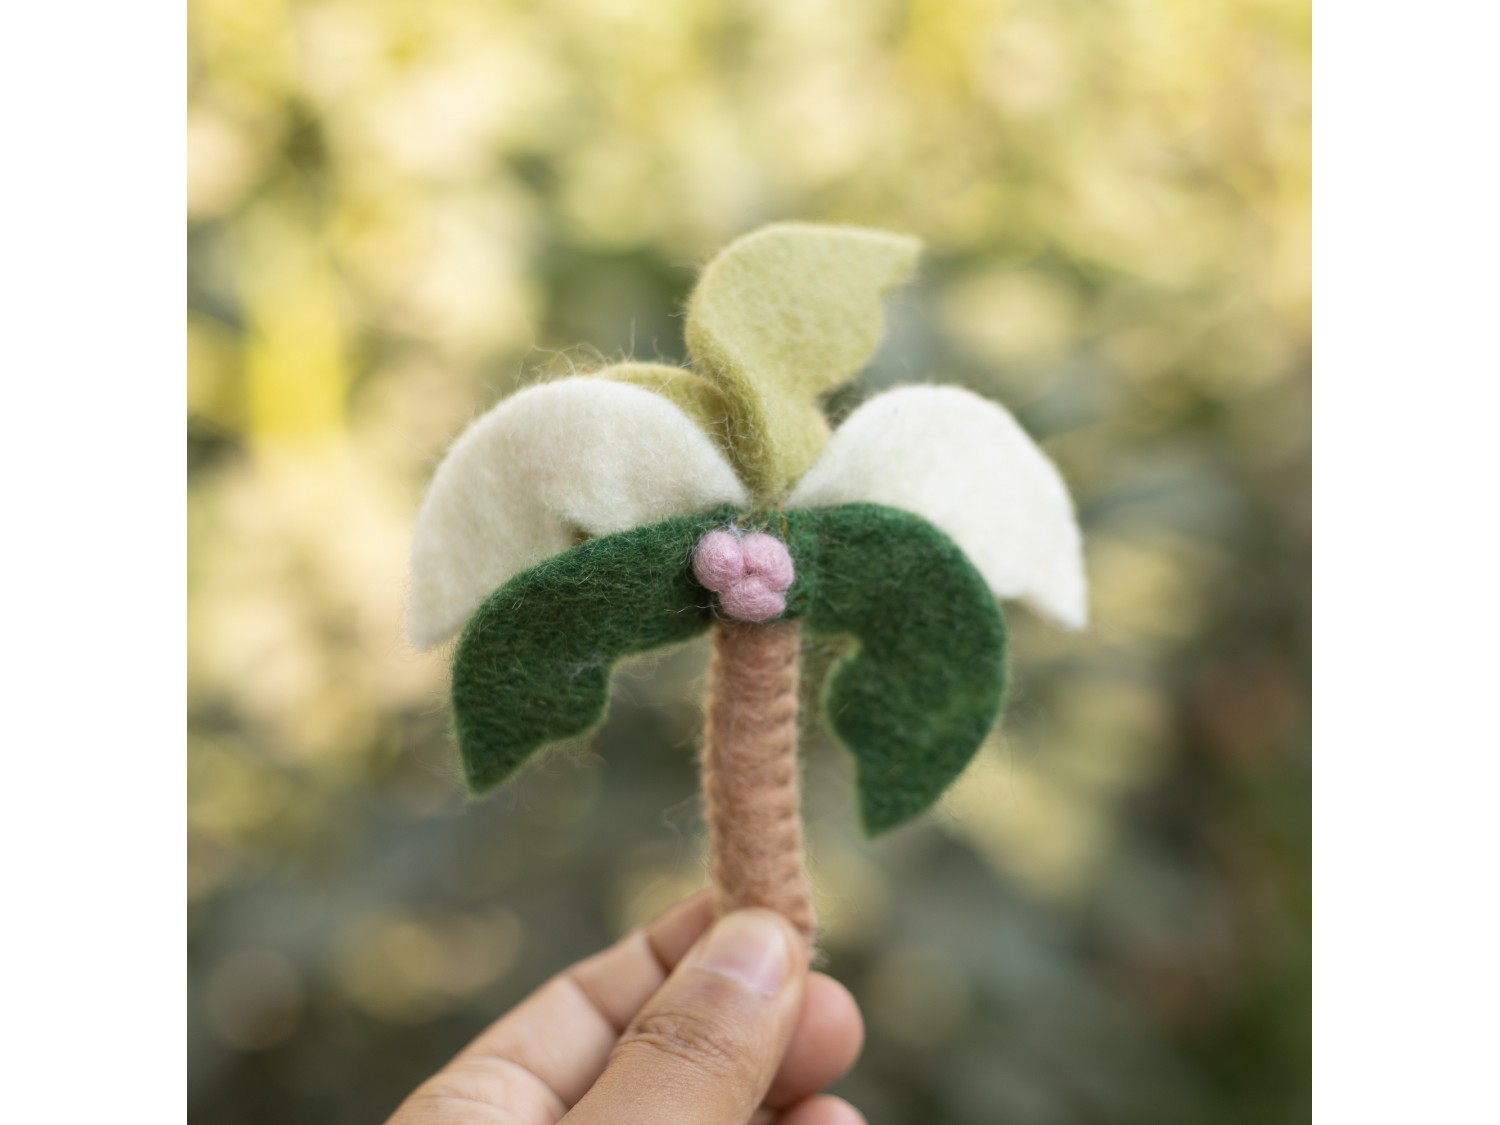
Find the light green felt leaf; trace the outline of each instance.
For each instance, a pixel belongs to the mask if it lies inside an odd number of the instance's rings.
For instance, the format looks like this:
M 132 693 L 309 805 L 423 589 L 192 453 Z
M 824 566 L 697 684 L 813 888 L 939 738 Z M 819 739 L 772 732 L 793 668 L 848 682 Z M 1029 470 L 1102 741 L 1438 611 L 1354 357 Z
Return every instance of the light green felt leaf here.
M 854 377 L 877 350 L 884 322 L 880 297 L 912 273 L 921 245 L 912 238 L 859 228 L 787 223 L 766 226 L 732 243 L 707 265 L 687 307 L 686 342 L 698 369 L 722 388 L 729 408 L 731 456 L 745 483 L 761 502 L 778 502 L 822 451 L 830 433 L 818 400 Z
M 691 418 L 728 455 L 732 456 L 729 439 L 730 411 L 723 391 L 713 382 L 684 368 L 661 364 L 640 362 L 627 362 L 606 367 L 590 373 L 594 376 L 632 384 L 656 392 L 669 400 Z
M 703 533 L 733 517 L 732 511 L 679 518 L 591 540 L 517 575 L 491 595 L 466 626 L 455 654 L 452 689 L 454 725 L 469 787 L 478 794 L 503 783 L 540 747 L 586 734 L 601 722 L 607 709 L 612 669 L 624 656 L 686 641 L 706 630 L 713 619 L 710 598 L 690 574 L 691 551 Z

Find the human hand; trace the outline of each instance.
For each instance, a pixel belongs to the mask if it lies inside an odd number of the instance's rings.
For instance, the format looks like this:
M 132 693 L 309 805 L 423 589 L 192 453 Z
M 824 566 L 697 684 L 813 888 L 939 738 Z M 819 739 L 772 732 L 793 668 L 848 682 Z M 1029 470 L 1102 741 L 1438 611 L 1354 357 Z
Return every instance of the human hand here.
M 646 927 L 559 974 L 500 1019 L 403 1103 L 387 1125 L 699 1125 L 862 1125 L 864 1117 L 841 1099 L 817 1093 L 851 1068 L 863 1042 L 862 1022 L 852 995 L 832 978 L 809 971 L 807 946 L 784 919 L 766 910 L 740 911 L 712 925 L 710 897 L 704 892 L 683 902 Z

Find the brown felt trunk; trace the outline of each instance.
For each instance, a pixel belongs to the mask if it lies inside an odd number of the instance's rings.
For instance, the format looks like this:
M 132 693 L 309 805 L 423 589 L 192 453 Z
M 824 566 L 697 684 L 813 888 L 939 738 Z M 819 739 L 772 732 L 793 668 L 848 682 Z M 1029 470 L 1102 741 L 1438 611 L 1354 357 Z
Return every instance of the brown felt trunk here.
M 758 624 L 722 620 L 715 625 L 706 704 L 706 728 L 702 759 L 702 777 L 718 912 L 753 906 L 770 908 L 786 915 L 813 945 L 816 925 L 803 847 L 797 748 L 797 712 L 801 625 L 796 621 Z

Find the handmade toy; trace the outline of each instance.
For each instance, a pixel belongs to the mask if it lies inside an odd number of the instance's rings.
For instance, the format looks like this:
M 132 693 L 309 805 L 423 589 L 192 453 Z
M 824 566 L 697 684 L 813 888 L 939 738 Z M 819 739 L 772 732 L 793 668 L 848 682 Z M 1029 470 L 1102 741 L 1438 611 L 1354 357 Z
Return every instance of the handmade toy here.
M 964 389 L 918 384 L 871 397 L 830 434 L 818 400 L 856 375 L 876 350 L 882 327 L 881 296 L 911 273 L 920 248 L 913 239 L 853 228 L 777 223 L 734 242 L 705 268 L 687 309 L 686 338 L 694 369 L 630 362 L 520 390 L 473 423 L 440 464 L 416 523 L 409 614 L 412 641 L 427 648 L 461 633 L 453 658 L 452 717 L 468 783 L 478 793 L 502 784 L 539 748 L 587 734 L 605 715 L 612 669 L 623 657 L 713 633 L 701 774 L 719 907 L 762 905 L 784 912 L 812 942 L 816 927 L 803 851 L 796 749 L 799 664 L 804 637 L 848 638 L 822 693 L 829 728 L 856 758 L 859 811 L 868 834 L 883 832 L 921 813 L 963 770 L 998 718 L 1007 682 L 1005 626 L 996 598 L 1024 598 L 1068 627 L 1082 627 L 1087 611 L 1079 536 L 1068 493 L 1057 471 L 1004 409 Z

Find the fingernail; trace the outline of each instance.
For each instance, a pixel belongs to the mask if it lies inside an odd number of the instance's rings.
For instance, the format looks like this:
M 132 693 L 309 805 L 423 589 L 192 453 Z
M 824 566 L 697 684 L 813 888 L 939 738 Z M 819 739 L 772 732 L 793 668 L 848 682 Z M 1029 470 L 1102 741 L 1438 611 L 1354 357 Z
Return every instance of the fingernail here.
M 699 968 L 731 978 L 767 996 L 777 995 L 786 980 L 789 962 L 785 928 L 770 913 L 759 911 L 742 911 L 725 916 L 714 925 L 695 964 Z

